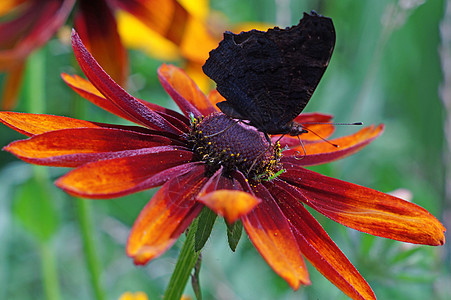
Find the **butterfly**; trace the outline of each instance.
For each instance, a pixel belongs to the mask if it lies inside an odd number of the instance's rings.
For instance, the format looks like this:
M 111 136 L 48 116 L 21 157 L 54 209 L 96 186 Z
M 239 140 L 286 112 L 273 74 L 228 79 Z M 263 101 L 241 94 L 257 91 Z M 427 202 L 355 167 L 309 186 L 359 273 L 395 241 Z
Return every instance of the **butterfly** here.
M 265 134 L 269 142 L 268 134 L 287 134 L 296 136 L 307 131 L 300 124 L 293 121 L 305 108 L 324 73 L 327 67 L 333 52 L 336 36 L 332 19 L 319 15 L 312 10 L 311 14 L 305 13 L 298 25 L 281 29 L 277 27 L 270 29 L 266 32 L 255 30 L 235 34 L 231 32 L 224 32 L 224 38 L 215 50 L 210 51 L 209 57 L 203 67 L 204 73 L 216 82 L 218 92 L 227 100 L 217 103 L 218 108 L 225 114 L 232 118 L 245 121 Z

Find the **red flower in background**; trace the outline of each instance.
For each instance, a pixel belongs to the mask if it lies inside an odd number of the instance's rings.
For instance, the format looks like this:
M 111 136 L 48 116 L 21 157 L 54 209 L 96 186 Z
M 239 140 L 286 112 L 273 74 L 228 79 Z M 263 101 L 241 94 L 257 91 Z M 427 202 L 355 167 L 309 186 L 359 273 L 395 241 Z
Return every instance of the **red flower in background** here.
M 63 79 L 78 93 L 95 104 L 140 126 L 115 125 L 85 121 L 64 117 L 6 112 L 0 112 L 0 121 L 31 138 L 10 143 L 3 149 L 30 163 L 50 166 L 75 167 L 69 173 L 57 180 L 56 185 L 73 195 L 91 198 L 112 198 L 163 185 L 140 213 L 132 229 L 127 246 L 127 253 L 138 264 L 144 264 L 166 251 L 189 225 L 205 205 L 231 223 L 240 220 L 253 244 L 270 266 L 295 289 L 311 282 L 303 258 L 307 258 L 323 275 L 353 299 L 376 299 L 370 287 L 304 206 L 309 206 L 328 217 L 346 226 L 374 235 L 411 243 L 443 246 L 445 229 L 437 219 L 421 207 L 400 199 L 374 190 L 321 175 L 304 168 L 304 166 L 324 163 L 347 156 L 359 150 L 381 134 L 384 126 L 369 126 L 352 135 L 330 140 L 341 147 L 337 149 L 311 133 L 301 134 L 306 155 L 299 160 L 299 152 L 304 153 L 296 138 L 284 136 L 280 141 L 280 147 L 287 150 L 279 151 L 277 147 L 270 147 L 263 135 L 251 127 L 233 121 L 218 111 L 213 103 L 223 100 L 215 90 L 206 97 L 183 71 L 173 66 L 163 65 L 158 72 L 161 83 L 185 115 L 133 97 L 126 92 L 107 75 L 83 45 L 78 36 L 73 34 L 73 46 L 77 60 L 89 81 L 77 76 L 63 74 Z M 330 136 L 334 129 L 332 125 L 308 125 L 309 122 L 325 122 L 332 118 L 327 115 L 305 113 L 295 120 L 324 137 Z
M 121 84 L 126 81 L 128 66 L 127 54 L 120 38 L 115 14 L 117 10 L 125 11 L 141 22 L 148 28 L 182 49 L 192 57 L 191 53 L 197 52 L 207 56 L 209 50 L 215 47 L 217 42 L 206 29 L 206 25 L 199 21 L 175 0 L 158 0 L 154 1 L 138 0 L 12 0 L 0 2 L 0 16 L 6 21 L 0 22 L 0 70 L 8 73 L 3 85 L 2 104 L 2 109 L 11 109 L 15 104 L 22 79 L 24 66 L 27 58 L 32 52 L 45 44 L 65 23 L 70 14 L 74 12 L 74 25 L 90 51 L 113 79 Z M 192 41 L 194 35 L 202 43 Z

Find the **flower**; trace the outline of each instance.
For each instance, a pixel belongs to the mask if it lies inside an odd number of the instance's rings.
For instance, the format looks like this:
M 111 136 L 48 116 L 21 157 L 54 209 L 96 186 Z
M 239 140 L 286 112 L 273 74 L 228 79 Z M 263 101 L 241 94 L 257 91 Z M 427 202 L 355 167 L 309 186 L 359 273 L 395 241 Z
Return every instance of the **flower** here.
M 76 168 L 56 181 L 56 185 L 71 194 L 91 198 L 109 198 L 121 196 L 157 186 L 162 186 L 140 213 L 131 231 L 126 251 L 136 264 L 144 264 L 165 252 L 187 228 L 205 205 L 231 223 L 240 220 L 251 241 L 268 264 L 294 289 L 311 282 L 303 258 L 307 258 L 320 272 L 347 295 L 354 299 L 375 299 L 374 293 L 363 278 L 304 206 L 308 206 L 343 225 L 374 235 L 416 244 L 443 245 L 445 228 L 436 218 L 419 206 L 384 193 L 329 177 L 307 170 L 304 166 L 324 163 L 350 155 L 369 143 L 382 133 L 384 126 L 369 126 L 352 135 L 330 140 L 341 148 L 333 147 L 310 132 L 302 135 L 305 153 L 296 138 L 285 136 L 275 145 L 269 145 L 262 133 L 249 126 L 231 120 L 216 109 L 214 104 L 222 98 L 215 90 L 206 97 L 182 70 L 170 65 L 161 66 L 158 73 L 162 85 L 185 115 L 132 97 L 109 77 L 83 45 L 75 31 L 72 38 L 75 55 L 89 81 L 77 76 L 61 75 L 68 85 L 91 102 L 140 126 L 113 125 L 79 120 L 65 117 L 7 112 L 0 112 L 0 121 L 31 138 L 13 142 L 3 148 L 23 160 L 35 164 Z M 314 113 L 299 115 L 295 121 L 305 124 L 306 129 L 327 137 L 332 134 L 333 126 L 308 124 L 329 121 L 331 116 Z
M 245 30 L 258 29 L 265 30 L 270 26 L 267 24 L 254 22 L 231 25 L 221 13 L 210 9 L 209 0 L 204 0 L 200 1 L 179 1 L 183 9 L 175 9 L 174 14 L 171 19 L 176 20 L 182 20 L 185 22 L 176 22 L 172 25 L 176 28 L 183 27 L 183 30 L 176 31 L 183 34 L 178 35 L 170 34 L 175 30 L 160 30 L 152 26 L 146 26 L 146 22 L 157 20 L 158 13 L 151 17 L 144 20 L 140 20 L 124 11 L 120 11 L 117 15 L 118 27 L 119 32 L 122 39 L 127 48 L 136 49 L 143 51 L 152 57 L 165 61 L 178 61 L 183 60 L 183 68 L 202 90 L 207 90 L 211 84 L 211 80 L 202 72 L 202 67 L 209 55 L 210 50 L 216 48 L 222 38 L 224 30 L 230 30 L 234 32 L 240 32 Z M 155 8 L 155 4 L 152 9 L 155 11 L 161 10 L 164 15 L 166 8 Z
M 125 292 L 120 296 L 119 300 L 147 300 L 149 299 L 147 295 L 143 292 L 134 292 L 136 293 L 129 292 Z
M 145 26 L 175 42 L 181 40 L 185 30 L 193 18 L 184 7 L 175 0 L 148 1 L 144 0 L 12 0 L 0 2 L 0 17 L 4 17 L 4 21 L 0 22 L 0 70 L 8 73 L 3 87 L 2 104 L 3 109 L 11 109 L 15 104 L 22 78 L 25 61 L 32 52 L 45 44 L 65 23 L 70 14 L 74 9 L 74 26 L 90 50 L 102 66 L 114 80 L 120 83 L 124 83 L 127 77 L 128 61 L 126 52 L 118 32 L 118 27 L 115 13 L 119 10 L 125 11 L 138 20 Z M 202 24 L 198 24 L 198 28 L 204 28 Z

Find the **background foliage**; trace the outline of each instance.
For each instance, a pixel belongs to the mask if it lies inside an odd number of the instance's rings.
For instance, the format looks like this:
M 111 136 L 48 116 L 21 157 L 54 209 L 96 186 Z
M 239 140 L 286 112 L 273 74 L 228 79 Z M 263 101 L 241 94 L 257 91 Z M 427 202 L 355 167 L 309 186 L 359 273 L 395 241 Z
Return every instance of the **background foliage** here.
M 439 27 L 445 19 L 445 0 L 381 0 L 377 1 L 365 0 L 310 0 L 211 0 L 211 9 L 225 16 L 231 24 L 254 21 L 276 24 L 282 27 L 297 23 L 304 11 L 314 10 L 333 19 L 337 33 L 336 48 L 328 69 L 306 110 L 334 114 L 336 121 L 349 122 L 362 121 L 366 124 L 386 123 L 384 135 L 358 154 L 340 161 L 314 168 L 321 173 L 386 192 L 402 192 L 441 220 L 450 213 L 451 204 L 445 202 L 445 153 L 444 124 L 446 116 L 440 97 L 440 88 L 444 82 L 444 63 L 440 58 L 441 37 Z M 47 178 L 55 179 L 67 170 L 29 166 L 5 152 L 0 152 L 0 299 L 45 299 L 42 276 L 48 263 L 56 265 L 59 288 L 63 299 L 95 299 L 84 262 L 85 257 L 76 216 L 82 211 L 78 202 L 53 186 Z M 374 237 L 353 231 L 315 214 L 325 229 L 371 285 L 379 299 L 451 299 L 450 244 L 437 248 L 417 246 Z M 342 293 L 314 269 L 310 268 L 313 285 L 294 291 L 269 268 L 246 237 L 241 240 L 236 252 L 232 253 L 227 245 L 224 221 L 217 219 L 211 238 L 204 249 L 200 279 L 205 299 L 347 299 Z M 90 206 L 97 252 L 100 258 L 100 279 L 108 299 L 116 299 L 126 291 L 143 290 L 153 299 L 157 299 L 163 293 L 175 264 L 182 240 L 161 257 L 144 267 L 135 267 L 125 254 L 124 247 L 129 230 L 140 210 L 156 190 L 151 190 L 113 200 L 87 200 L 82 203 Z M 82 114 L 86 120 L 117 123 L 122 121 L 76 96 L 60 79 L 60 72 L 78 73 L 71 48 L 55 38 L 31 58 L 27 71 L 36 70 L 33 62 L 42 62 L 44 90 L 38 95 L 31 80 L 26 79 L 17 111 L 28 111 L 77 117 Z M 157 82 L 156 69 L 162 62 L 153 59 L 138 51 L 130 51 L 131 69 L 129 91 L 136 96 L 172 108 L 173 104 Z M 0 129 L 0 146 L 23 137 L 3 125 Z M 42 98 L 45 105 L 30 103 L 30 94 Z M 356 128 L 348 126 L 339 128 L 339 133 L 352 133 Z M 185 293 L 194 295 L 190 286 Z

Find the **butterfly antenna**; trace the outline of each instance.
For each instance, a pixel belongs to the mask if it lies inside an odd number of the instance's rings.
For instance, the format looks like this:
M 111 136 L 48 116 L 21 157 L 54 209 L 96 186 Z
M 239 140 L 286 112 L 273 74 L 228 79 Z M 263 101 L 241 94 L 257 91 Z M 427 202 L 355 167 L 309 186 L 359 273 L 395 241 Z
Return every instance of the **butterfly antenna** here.
M 295 155 L 295 159 L 299 160 L 303 159 L 306 155 L 306 151 L 303 143 L 298 134 L 297 137 L 303 150 L 303 153 L 301 157 L 299 158 L 298 159 Z M 300 153 L 298 150 L 297 153 Z
M 344 123 L 342 123 L 326 122 L 304 122 L 301 124 L 316 125 L 324 125 L 322 124 L 331 125 L 363 125 L 363 123 L 361 122 Z
M 222 130 L 213 134 L 205 136 L 207 138 L 213 137 L 223 133 L 228 130 L 234 125 L 238 123 L 238 122 L 233 120 L 233 121 L 229 126 Z
M 339 145 L 333 143 L 326 139 L 322 137 L 318 134 L 311 130 L 306 128 L 303 125 L 304 129 L 313 134 L 319 138 L 323 141 L 333 146 L 334 147 L 339 148 Z M 301 143 L 301 144 L 304 149 L 303 143 L 302 145 L 302 141 Z M 301 141 L 299 138 L 299 137 L 298 135 L 298 139 Z M 304 151 L 305 153 L 305 148 Z

